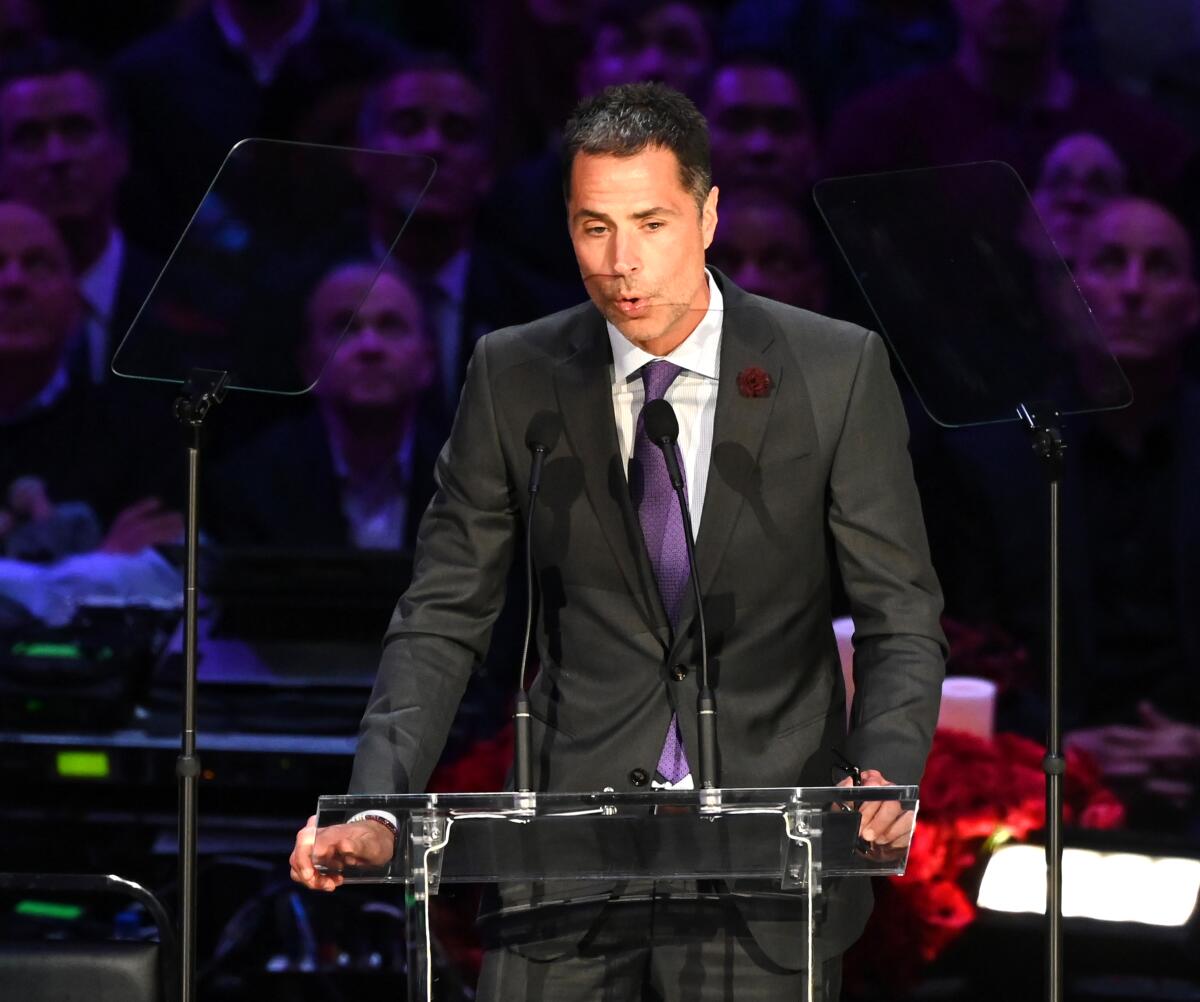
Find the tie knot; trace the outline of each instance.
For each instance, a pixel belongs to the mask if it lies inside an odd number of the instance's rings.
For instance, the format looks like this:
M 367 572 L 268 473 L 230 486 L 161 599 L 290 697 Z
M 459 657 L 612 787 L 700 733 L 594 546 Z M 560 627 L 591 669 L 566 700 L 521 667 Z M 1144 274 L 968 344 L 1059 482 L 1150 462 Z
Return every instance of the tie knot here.
M 662 359 L 649 362 L 642 367 L 641 374 L 645 390 L 645 402 L 661 399 L 676 376 L 682 371 L 682 367 Z

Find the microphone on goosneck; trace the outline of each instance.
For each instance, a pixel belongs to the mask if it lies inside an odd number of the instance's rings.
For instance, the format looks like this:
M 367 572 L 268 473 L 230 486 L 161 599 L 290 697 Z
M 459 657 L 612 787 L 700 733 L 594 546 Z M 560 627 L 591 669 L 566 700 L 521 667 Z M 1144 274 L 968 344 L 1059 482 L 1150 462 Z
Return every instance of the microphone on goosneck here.
M 709 683 L 707 637 L 703 603 L 697 572 L 693 527 L 682 473 L 676 452 L 679 429 L 678 420 L 673 408 L 664 398 L 647 403 L 644 409 L 645 430 L 650 440 L 662 450 L 670 479 L 681 508 L 690 574 L 696 606 L 701 658 L 700 688 L 697 699 L 698 731 L 698 786 L 702 789 L 715 789 L 718 785 L 716 758 L 717 749 L 715 696 Z
M 561 431 L 561 417 L 555 412 L 539 411 L 532 417 L 526 431 L 525 442 L 531 453 L 531 465 L 528 485 L 529 499 L 525 539 L 525 568 L 527 588 L 527 614 L 514 716 L 515 745 L 514 750 L 514 785 L 518 793 L 532 793 L 531 739 L 529 702 L 525 687 L 525 677 L 532 631 L 534 608 L 534 589 L 532 543 L 533 520 L 545 459 L 556 447 Z

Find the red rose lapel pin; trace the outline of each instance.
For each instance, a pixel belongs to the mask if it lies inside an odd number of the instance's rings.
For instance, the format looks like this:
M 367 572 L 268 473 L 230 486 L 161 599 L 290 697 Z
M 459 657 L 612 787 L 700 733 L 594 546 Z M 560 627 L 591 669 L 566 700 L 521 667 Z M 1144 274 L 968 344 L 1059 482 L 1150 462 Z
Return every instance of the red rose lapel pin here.
M 761 368 L 752 366 L 744 369 L 737 375 L 737 383 L 740 394 L 745 397 L 754 398 L 766 397 L 772 389 L 772 383 L 770 375 Z

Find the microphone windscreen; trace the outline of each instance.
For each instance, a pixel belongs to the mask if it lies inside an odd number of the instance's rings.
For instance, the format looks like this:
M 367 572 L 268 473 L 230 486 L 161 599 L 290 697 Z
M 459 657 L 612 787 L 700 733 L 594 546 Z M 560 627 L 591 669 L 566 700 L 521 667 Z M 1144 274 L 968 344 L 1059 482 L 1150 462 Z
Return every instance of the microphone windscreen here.
M 672 445 L 676 443 L 679 433 L 679 424 L 673 408 L 667 400 L 659 398 L 645 405 L 643 412 L 645 430 L 650 440 L 656 443 L 668 442 Z
M 526 446 L 530 449 L 540 448 L 547 453 L 551 453 L 555 448 L 561 432 L 562 424 L 560 415 L 556 412 L 543 410 L 535 413 L 527 427 L 525 439 Z

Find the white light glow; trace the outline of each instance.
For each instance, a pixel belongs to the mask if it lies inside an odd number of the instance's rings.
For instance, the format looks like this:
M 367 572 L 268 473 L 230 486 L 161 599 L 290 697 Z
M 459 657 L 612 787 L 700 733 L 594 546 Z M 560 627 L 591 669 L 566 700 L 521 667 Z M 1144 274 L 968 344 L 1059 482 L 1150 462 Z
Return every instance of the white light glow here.
M 1063 854 L 1063 917 L 1081 917 L 1118 922 L 1135 922 L 1159 926 L 1185 926 L 1195 909 L 1200 888 L 1200 860 L 1148 856 L 1129 853 L 1108 853 L 1069 848 Z M 1046 889 L 1045 850 L 1040 846 L 1012 845 L 1001 847 L 989 861 L 979 890 L 978 905 L 989 910 L 1044 914 Z

